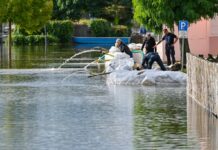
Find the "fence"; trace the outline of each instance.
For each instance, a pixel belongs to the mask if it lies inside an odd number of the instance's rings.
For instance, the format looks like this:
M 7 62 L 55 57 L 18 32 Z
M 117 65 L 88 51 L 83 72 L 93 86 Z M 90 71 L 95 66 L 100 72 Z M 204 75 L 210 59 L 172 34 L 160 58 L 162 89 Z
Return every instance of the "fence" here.
M 192 55 L 191 54 L 187 54 L 187 70 L 188 74 L 187 87 L 187 92 L 188 96 L 190 96 L 200 105 L 208 110 L 216 116 L 218 116 L 218 63 L 213 63 Z

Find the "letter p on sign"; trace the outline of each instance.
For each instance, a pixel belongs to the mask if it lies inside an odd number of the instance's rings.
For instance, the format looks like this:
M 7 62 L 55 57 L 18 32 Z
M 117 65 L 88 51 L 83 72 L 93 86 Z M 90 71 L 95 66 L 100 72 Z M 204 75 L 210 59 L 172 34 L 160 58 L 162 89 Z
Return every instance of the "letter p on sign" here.
M 188 21 L 179 21 L 179 31 L 187 31 L 188 29 Z

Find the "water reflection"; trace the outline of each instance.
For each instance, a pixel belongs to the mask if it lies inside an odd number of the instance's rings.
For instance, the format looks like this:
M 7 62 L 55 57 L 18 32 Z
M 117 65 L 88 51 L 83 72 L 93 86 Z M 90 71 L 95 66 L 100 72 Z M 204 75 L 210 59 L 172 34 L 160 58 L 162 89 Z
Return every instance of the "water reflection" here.
M 9 55 L 9 51 L 8 50 L 5 46 L 5 44 L 1 45 L 0 43 L 1 47 L 0 45 L 0 68 L 11 68 L 11 61 L 12 57 L 13 56 Z
M 57 67 L 67 59 L 74 55 L 74 54 L 84 50 L 86 48 L 77 49 L 72 45 L 71 44 L 65 45 L 49 45 L 45 50 L 45 46 L 13 46 L 12 49 L 12 55 L 10 56 L 6 46 L 6 44 L 4 44 L 0 54 L 1 58 L 0 59 L 0 68 L 4 68 L 9 69 L 13 68 L 20 69 L 29 68 L 27 69 L 38 68 L 55 68 Z M 93 58 L 99 57 L 99 53 L 91 53 L 86 55 L 82 55 L 82 57 Z
M 188 129 L 188 133 L 189 139 L 195 139 L 199 146 L 199 149 L 204 150 L 216 150 L 218 146 L 218 120 L 212 115 L 207 112 L 209 111 L 207 111 L 201 107 L 190 97 L 188 97 L 187 103 L 188 103 L 187 107 L 188 125 L 187 123 Z
M 19 149 L 25 149 L 28 140 L 25 134 L 27 132 L 28 132 L 30 137 L 34 136 L 34 134 L 36 131 L 29 127 L 31 120 L 35 119 L 36 106 L 23 103 L 21 99 L 16 101 L 11 101 L 7 98 L 4 99 L 8 102 L 1 108 L 2 120 L 1 118 L 0 129 L 1 134 L 0 139 L 1 143 L 0 146 L 1 148 L 6 150 Z M 8 90 L 8 92 L 16 92 L 12 90 Z M 16 95 L 19 96 L 25 96 L 22 94 L 20 95 Z M 28 113 L 31 111 L 33 113 Z
M 150 87 L 143 91 L 141 90 L 135 94 L 134 113 L 134 141 L 135 149 L 149 149 L 147 150 L 156 149 L 188 149 L 187 141 L 186 126 L 186 111 L 185 92 L 184 88 L 152 88 Z
M 54 66 L 59 66 L 63 59 L 72 56 L 75 52 L 72 48 L 55 46 L 56 47 L 49 47 L 45 54 L 44 47 L 24 48 L 20 47 L 13 49 L 12 62 L 12 68 L 23 68 L 21 69 L 0 69 L 0 149 L 33 150 L 55 149 L 72 150 L 149 150 L 154 149 L 165 150 L 178 150 L 182 149 L 187 150 L 201 149 L 210 150 L 216 149 L 217 145 L 217 121 L 205 111 L 198 107 L 188 99 L 188 110 L 186 104 L 186 89 L 183 87 L 154 87 L 132 86 L 109 86 L 105 84 L 105 78 L 102 76 L 94 78 L 89 78 L 86 72 L 76 69 L 22 69 L 25 68 L 50 68 Z M 7 58 L 7 51 L 1 53 L 1 68 L 10 68 Z
M 90 150 L 103 149 L 107 150 L 114 149 L 120 150 L 124 149 L 128 150 L 132 150 L 132 99 L 132 88 L 124 87 L 118 88 L 106 86 L 104 80 L 99 79 L 95 80 L 89 80 L 85 74 L 75 74 L 67 80 L 61 83 L 62 78 L 72 72 L 69 70 L 50 71 L 48 70 L 2 70 L 0 76 L 0 141 L 0 149 L 33 150 L 47 149 L 80 150 Z M 126 90 L 129 94 L 124 93 Z

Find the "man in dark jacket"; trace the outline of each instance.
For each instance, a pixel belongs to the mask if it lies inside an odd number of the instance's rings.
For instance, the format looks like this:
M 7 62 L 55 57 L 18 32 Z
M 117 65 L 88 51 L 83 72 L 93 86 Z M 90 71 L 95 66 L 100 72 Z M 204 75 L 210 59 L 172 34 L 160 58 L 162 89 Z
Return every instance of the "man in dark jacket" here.
M 146 54 L 143 60 L 142 66 L 146 69 L 152 69 L 152 66 L 155 61 L 156 61 L 159 66 L 160 66 L 161 70 L 165 71 L 166 70 L 165 66 L 164 66 L 162 61 L 159 55 L 157 55 L 159 54 L 154 52 L 150 52 Z
M 144 42 L 143 43 L 143 44 L 141 48 L 142 52 L 145 46 L 146 50 L 146 54 L 150 52 L 156 52 L 156 47 L 155 46 L 156 44 L 155 39 L 150 35 L 152 34 L 148 34 Z
M 163 29 L 164 35 L 161 41 L 159 41 L 155 47 L 160 43 L 165 40 L 165 53 L 167 57 L 167 65 L 175 64 L 176 60 L 175 59 L 175 55 L 174 44 L 177 42 L 178 38 L 175 34 L 169 32 L 168 29 L 164 29 L 164 31 Z M 171 57 L 172 59 L 172 64 L 171 61 Z
M 117 39 L 116 42 L 115 46 L 119 48 L 121 52 L 125 52 L 126 54 L 130 56 L 131 59 L 133 56 L 133 55 L 131 51 L 128 46 L 124 43 L 123 43 L 121 39 Z

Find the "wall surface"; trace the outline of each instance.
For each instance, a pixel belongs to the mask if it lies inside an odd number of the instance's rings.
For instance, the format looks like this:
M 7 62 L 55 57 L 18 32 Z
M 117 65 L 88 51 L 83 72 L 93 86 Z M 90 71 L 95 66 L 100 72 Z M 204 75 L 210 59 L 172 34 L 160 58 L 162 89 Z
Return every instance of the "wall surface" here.
M 199 147 L 196 149 L 203 150 L 216 150 L 218 146 L 218 119 L 213 116 L 214 115 L 208 114 L 208 112 L 206 110 L 197 104 L 196 103 L 192 98 L 188 96 L 187 99 L 187 135 L 188 139 L 191 139 L 191 142 L 189 141 L 190 144 L 197 143 L 195 144 Z
M 188 36 L 190 49 L 192 54 L 196 55 L 203 54 L 206 58 L 208 54 L 218 55 L 218 16 L 211 20 L 207 20 L 203 19 L 202 20 L 197 22 L 190 25 L 188 31 Z M 164 41 L 161 45 L 161 46 L 158 47 L 160 55 L 162 56 L 162 59 L 166 61 L 164 46 Z M 177 60 L 180 60 L 180 48 L 179 43 L 178 41 L 175 45 L 176 57 Z M 179 35 L 178 31 L 178 27 L 175 25 L 174 29 L 174 33 L 178 36 Z
M 187 84 L 187 92 L 188 96 L 192 97 L 197 103 L 211 112 L 215 115 L 218 116 L 218 77 L 217 79 L 218 71 L 218 63 L 215 63 L 209 62 L 205 60 L 192 55 L 193 54 L 187 54 L 187 71 L 188 75 Z

